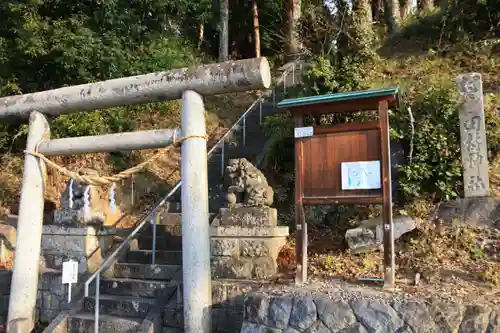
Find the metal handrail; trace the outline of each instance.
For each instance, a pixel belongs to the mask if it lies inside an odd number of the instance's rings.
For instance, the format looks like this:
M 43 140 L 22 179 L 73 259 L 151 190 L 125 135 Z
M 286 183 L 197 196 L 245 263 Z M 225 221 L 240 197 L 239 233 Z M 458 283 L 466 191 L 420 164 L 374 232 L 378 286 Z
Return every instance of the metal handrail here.
M 154 215 L 155 219 L 153 225 L 152 263 L 155 264 L 156 240 L 156 215 L 159 209 L 163 207 L 169 198 L 179 189 L 182 184 L 181 179 L 164 198 L 152 208 L 150 212 L 141 217 L 139 224 L 135 228 L 123 241 L 104 261 L 101 265 L 84 283 L 84 296 L 89 297 L 89 285 L 96 279 L 96 289 L 94 311 L 95 309 L 94 328 L 94 332 L 97 333 L 99 324 L 99 311 L 100 275 L 104 270 L 108 268 L 121 251 L 127 247 L 130 242 Z M 247 115 L 251 112 L 255 106 L 259 103 L 259 121 L 262 122 L 262 103 L 265 98 L 265 94 L 254 101 L 233 125 L 217 142 L 207 153 L 207 159 L 209 159 L 214 151 L 222 144 L 222 154 L 221 158 L 222 174 L 224 171 L 224 143 L 226 139 L 232 132 L 238 128 L 240 123 L 243 122 L 243 129 L 245 132 L 246 119 Z M 281 78 L 283 82 L 283 87 L 286 93 L 286 77 L 290 71 L 284 71 Z M 276 102 L 275 89 L 281 82 L 278 81 L 272 90 L 273 104 Z M 295 66 L 292 64 L 292 72 L 295 78 Z M 245 145 L 246 140 L 244 131 L 243 145 Z

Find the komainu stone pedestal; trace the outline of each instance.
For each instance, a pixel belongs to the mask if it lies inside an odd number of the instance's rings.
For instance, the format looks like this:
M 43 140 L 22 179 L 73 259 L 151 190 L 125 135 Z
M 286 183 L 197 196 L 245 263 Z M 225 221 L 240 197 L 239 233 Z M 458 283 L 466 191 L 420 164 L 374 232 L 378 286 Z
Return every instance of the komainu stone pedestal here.
M 227 202 L 228 208 L 222 208 L 211 226 L 211 253 L 212 273 L 214 278 L 227 279 L 262 279 L 270 277 L 277 273 L 277 259 L 280 249 L 285 245 L 288 234 L 288 227 L 277 227 L 277 210 L 269 207 L 273 202 L 274 193 L 263 173 L 245 159 L 230 159 L 225 172 L 225 185 L 227 189 Z
M 91 272 L 99 267 L 103 253 L 110 247 L 114 233 L 113 229 L 105 228 L 103 226 L 110 210 L 108 202 L 100 198 L 96 187 L 70 180 L 61 196 L 60 208 L 54 212 L 54 222 L 49 225 L 44 225 L 42 235 L 42 252 L 44 259 L 44 267 L 52 269 L 60 270 L 63 262 L 71 259 L 79 262 L 79 273 Z M 89 175 L 97 173 L 90 169 L 83 169 L 79 173 Z
M 37 315 L 42 322 L 51 322 L 61 310 L 68 308 L 68 286 L 62 284 L 62 267 L 64 262 L 71 260 L 78 262 L 78 283 L 72 285 L 72 295 L 77 295 L 87 277 L 100 267 L 104 258 L 111 247 L 113 242 L 113 238 L 116 234 L 116 229 L 104 227 L 105 223 L 109 216 L 110 207 L 106 199 L 101 199 L 96 188 L 75 182 L 69 182 L 61 197 L 60 208 L 54 212 L 54 219 L 52 223 L 43 225 L 42 234 L 39 284 L 38 288 Z
M 43 322 L 49 322 L 53 320 L 60 311 L 68 308 L 68 285 L 62 285 L 62 263 L 71 260 L 78 262 L 78 283 L 72 286 L 72 295 L 76 296 L 87 276 L 97 270 L 101 264 L 106 251 L 111 247 L 114 234 L 113 230 L 100 229 L 99 227 L 89 226 L 72 227 L 53 225 L 44 225 L 42 232 L 42 259 L 39 280 L 37 306 L 37 318 Z
M 241 279 L 262 279 L 270 277 L 277 273 L 277 265 L 276 261 L 280 250 L 285 244 L 289 232 L 287 227 L 277 226 L 277 213 L 276 209 L 264 206 L 260 207 L 242 207 L 222 208 L 219 215 L 213 222 L 211 228 L 211 250 L 212 272 L 214 278 Z
M 62 270 L 62 263 L 71 259 L 79 263 L 79 273 L 92 272 L 96 270 L 100 265 L 105 251 L 111 247 L 115 231 L 111 229 L 103 229 L 93 226 L 70 227 L 53 225 L 45 225 L 42 231 L 42 245 L 43 267 L 51 269 Z

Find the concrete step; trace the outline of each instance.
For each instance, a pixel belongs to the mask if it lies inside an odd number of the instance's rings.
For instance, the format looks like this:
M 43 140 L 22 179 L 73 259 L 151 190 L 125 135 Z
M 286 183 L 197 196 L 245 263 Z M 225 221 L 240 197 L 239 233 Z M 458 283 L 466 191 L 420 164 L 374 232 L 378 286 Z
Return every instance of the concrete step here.
M 182 248 L 182 237 L 175 235 L 160 235 L 159 236 L 157 232 L 156 243 L 156 250 L 163 250 L 167 251 L 178 250 L 180 251 Z M 144 236 L 140 235 L 138 239 L 138 245 L 139 249 L 144 250 L 152 250 L 153 241 L 153 237 L 150 235 Z
M 117 278 L 113 278 L 100 281 L 100 292 L 104 294 L 120 296 L 149 297 L 157 297 L 163 300 L 168 300 L 177 290 L 180 284 L 182 283 L 174 280 L 168 282 L 164 281 L 139 279 Z
M 182 265 L 182 251 L 164 251 L 160 250 L 156 251 L 155 264 L 164 265 Z M 127 253 L 126 261 L 125 262 L 129 263 L 148 264 L 152 264 L 152 250 L 132 250 Z
M 114 273 L 115 277 L 122 278 L 144 279 L 153 280 L 164 280 L 169 281 L 176 277 L 176 274 L 182 273 L 182 267 L 179 265 L 153 265 L 145 264 L 123 263 L 117 263 L 114 267 Z
M 163 333 L 182 333 L 184 332 L 183 329 L 170 327 L 163 327 L 162 332 Z
M 169 327 L 181 329 L 184 329 L 183 310 L 182 304 L 180 304 L 175 296 L 164 306 L 163 322 L 164 326 Z
M 180 224 L 164 225 L 157 224 L 156 227 L 156 233 L 157 239 L 161 237 L 170 237 L 175 236 L 179 237 L 182 235 L 181 226 Z M 138 238 L 143 237 L 152 237 L 153 233 L 153 225 L 148 225 L 143 227 L 143 228 L 140 232 Z
M 99 333 L 135 333 L 143 320 L 142 318 L 121 318 L 116 316 L 100 315 L 99 318 Z M 68 320 L 68 333 L 94 333 L 94 313 L 78 313 L 71 316 Z
M 182 215 L 180 211 L 181 209 L 180 202 L 179 204 L 179 212 L 168 212 L 161 214 L 160 213 L 160 217 L 157 221 L 157 226 L 160 225 L 177 225 L 181 223 L 181 219 Z
M 132 296 L 121 296 L 101 294 L 99 297 L 99 310 L 100 314 L 122 317 L 145 318 L 151 308 L 161 306 L 162 302 L 156 299 L 148 298 L 143 298 Z M 84 311 L 94 314 L 96 302 L 96 297 L 87 297 L 84 301 Z

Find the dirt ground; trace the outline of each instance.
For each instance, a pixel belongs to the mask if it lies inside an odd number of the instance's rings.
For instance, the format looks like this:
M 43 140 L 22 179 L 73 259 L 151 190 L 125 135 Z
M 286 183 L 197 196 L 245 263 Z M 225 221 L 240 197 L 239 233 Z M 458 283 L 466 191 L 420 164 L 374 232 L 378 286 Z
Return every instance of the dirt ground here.
M 436 295 L 443 299 L 486 303 L 498 306 L 500 302 L 500 230 L 496 229 L 457 227 L 448 227 L 440 230 L 422 228 L 405 235 L 396 242 L 396 289 L 393 293 L 425 297 Z M 382 287 L 382 282 L 362 281 L 367 278 L 383 279 L 383 251 L 378 251 L 362 254 L 355 254 L 350 252 L 343 240 L 343 235 L 329 229 L 318 229 L 309 231 L 308 269 L 310 284 L 330 284 L 349 283 L 364 288 Z M 280 252 L 279 263 L 281 274 L 275 282 L 286 283 L 293 280 L 295 268 L 295 252 L 294 235 L 291 234 L 289 244 Z M 485 239 L 489 240 L 488 244 L 484 244 Z

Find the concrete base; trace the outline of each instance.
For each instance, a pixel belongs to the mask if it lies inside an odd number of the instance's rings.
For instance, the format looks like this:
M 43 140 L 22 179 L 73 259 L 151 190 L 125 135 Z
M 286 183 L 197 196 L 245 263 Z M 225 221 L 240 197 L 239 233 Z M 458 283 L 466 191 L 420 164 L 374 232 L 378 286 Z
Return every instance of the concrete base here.
M 84 280 L 84 274 L 88 274 L 93 272 L 100 267 L 104 255 L 111 248 L 113 239 L 116 234 L 115 229 L 100 229 L 90 226 L 71 227 L 56 225 L 44 225 L 42 232 L 42 268 L 40 273 L 37 297 L 37 305 L 36 314 L 37 320 L 46 323 L 50 322 L 63 310 L 69 309 L 68 296 L 68 285 L 62 285 L 62 263 L 71 259 L 78 262 L 79 272 L 78 283 L 72 286 L 72 295 L 76 296 Z
M 277 227 L 277 210 L 269 207 L 239 207 L 231 209 L 223 208 L 211 227 L 211 261 L 213 278 L 234 279 L 263 279 L 271 277 L 277 273 L 277 266 L 276 262 L 280 249 L 285 245 L 288 234 L 288 227 Z
M 111 229 L 100 229 L 90 226 L 70 227 L 55 225 L 45 225 L 42 231 L 42 255 L 45 268 L 60 270 L 62 269 L 62 263 L 70 259 L 78 261 L 79 265 L 79 273 L 92 272 L 96 270 L 102 262 L 103 252 L 110 248 L 112 244 L 113 238 L 116 234 L 115 230 Z
M 482 227 L 491 227 L 500 228 L 500 198 L 490 197 L 478 197 L 474 198 L 468 198 L 458 199 L 441 204 L 435 216 L 447 223 L 452 224 L 463 224 Z

